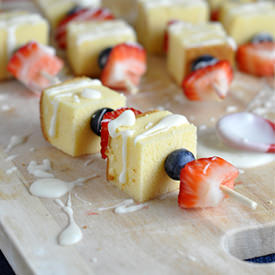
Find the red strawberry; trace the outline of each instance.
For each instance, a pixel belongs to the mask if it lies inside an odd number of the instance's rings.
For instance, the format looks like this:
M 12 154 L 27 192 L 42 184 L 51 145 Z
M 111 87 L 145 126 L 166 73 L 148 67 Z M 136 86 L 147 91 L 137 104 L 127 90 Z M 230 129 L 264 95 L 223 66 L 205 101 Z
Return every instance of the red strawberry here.
M 141 76 L 145 73 L 146 69 L 146 53 L 143 47 L 137 44 L 127 43 L 123 43 L 115 46 L 112 50 L 109 56 L 101 75 L 101 80 L 104 85 L 117 90 L 127 91 L 134 92 L 130 89 L 137 87 L 139 84 Z
M 55 38 L 57 42 L 59 47 L 64 49 L 66 48 L 66 44 L 67 26 L 70 22 L 75 21 L 81 22 L 86 21 L 91 21 L 98 20 L 102 21 L 106 20 L 110 20 L 115 19 L 113 15 L 108 9 L 104 8 L 92 9 L 85 8 L 77 10 L 72 14 L 70 14 L 66 16 L 63 20 L 61 20 L 57 27 L 55 35 Z
M 211 99 L 217 99 L 217 95 L 223 99 L 228 92 L 231 83 L 233 79 L 233 70 L 229 62 L 225 60 L 221 60 L 216 63 L 194 71 L 189 74 L 184 80 L 182 84 L 183 89 L 184 93 L 188 99 L 196 101 L 197 100 L 199 101 Z
M 47 73 L 48 75 L 55 76 L 62 69 L 63 65 L 63 61 L 54 55 L 54 50 L 49 47 L 41 45 L 34 41 L 32 41 L 23 46 L 16 51 L 11 58 L 8 64 L 7 69 L 11 74 L 32 90 L 37 92 L 49 85 L 49 81 L 42 76 L 41 72 Z
M 180 21 L 178 20 L 170 20 L 167 25 L 164 36 L 164 42 L 163 44 L 164 52 L 167 53 L 169 45 L 168 29 L 170 25 L 174 24 L 175 23 Z
M 101 154 L 103 159 L 107 158 L 106 151 L 108 144 L 109 137 L 108 126 L 109 122 L 114 119 L 121 115 L 124 111 L 128 110 L 132 110 L 135 114 L 136 115 L 141 114 L 142 112 L 133 108 L 128 108 L 124 107 L 126 108 L 121 108 L 111 112 L 107 112 L 103 117 L 101 124 Z
M 243 72 L 257 76 L 272 76 L 275 71 L 275 42 L 271 42 L 265 41 L 267 42 L 255 43 L 248 43 L 240 46 L 237 51 L 236 58 L 238 65 L 239 70 L 243 71 Z
M 219 21 L 220 9 L 215 9 L 217 10 L 213 10 L 211 13 L 210 17 L 211 21 Z
M 223 159 L 218 157 L 213 157 L 211 158 L 203 158 L 195 160 L 186 164 L 184 168 L 181 170 L 180 181 L 180 190 L 178 198 L 178 202 L 179 206 L 183 208 L 206 207 L 213 207 L 218 205 L 219 203 L 225 196 L 221 189 L 220 190 L 220 185 L 225 185 L 233 190 L 234 186 L 234 180 L 238 177 L 239 173 L 238 169 Z

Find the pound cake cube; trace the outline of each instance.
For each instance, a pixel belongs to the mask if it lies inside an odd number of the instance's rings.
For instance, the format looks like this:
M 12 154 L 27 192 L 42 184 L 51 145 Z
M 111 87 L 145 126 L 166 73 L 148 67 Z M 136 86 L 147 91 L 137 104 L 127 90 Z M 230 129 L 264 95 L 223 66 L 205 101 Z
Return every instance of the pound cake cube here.
M 234 54 L 236 49 L 236 45 L 234 41 L 231 37 L 228 37 L 225 31 L 220 23 L 211 23 L 193 24 L 182 22 L 177 22 L 169 26 L 168 30 L 169 44 L 167 58 L 167 62 L 168 70 L 171 76 L 176 82 L 180 86 L 184 78 L 191 70 L 192 62 L 198 57 L 206 54 L 211 55 L 221 60 L 228 60 L 232 65 L 234 61 Z
M 220 20 L 228 34 L 233 37 L 238 45 L 248 42 L 255 35 L 261 32 L 270 33 L 275 39 L 275 7 L 274 2 L 264 1 L 263 2 L 249 3 L 242 3 L 230 2 L 223 6 L 221 10 Z
M 167 156 L 173 151 L 181 148 L 185 148 L 196 155 L 196 127 L 188 122 L 184 116 L 174 115 L 167 111 L 154 111 L 146 113 L 137 116 L 134 126 L 122 126 L 116 129 L 117 133 L 115 137 L 109 137 L 109 141 L 107 149 L 107 179 L 113 184 L 133 198 L 138 202 L 143 202 L 154 198 L 162 194 L 179 189 L 179 182 L 169 178 L 164 169 L 164 163 Z M 174 124 L 175 120 L 180 120 L 180 123 Z
M 0 81 L 9 78 L 10 76 L 7 70 L 7 66 L 8 62 L 12 55 L 15 50 L 24 44 L 32 40 L 34 40 L 42 44 L 48 44 L 48 31 L 49 33 L 48 23 L 38 14 L 34 14 L 25 12 L 15 11 L 9 11 L 0 13 Z
M 102 1 L 98 0 L 35 0 L 40 9 L 45 16 L 49 21 L 53 29 L 54 28 L 58 25 L 58 24 L 68 12 L 76 6 L 87 7 L 99 7 Z
M 67 56 L 70 64 L 75 75 L 82 76 L 80 75 L 85 75 L 93 77 L 99 77 L 101 70 L 98 64 L 98 58 L 101 52 L 105 49 L 124 42 L 136 42 L 136 37 L 135 32 L 132 27 L 125 22 L 120 20 L 110 20 L 112 21 L 82 22 L 73 22 L 68 26 L 67 45 Z
M 54 146 L 64 152 L 72 156 L 78 156 L 88 154 L 96 153 L 100 151 L 100 137 L 94 134 L 90 128 L 90 124 L 91 116 L 98 110 L 105 107 L 116 109 L 125 106 L 126 102 L 126 98 L 122 95 L 102 85 L 99 80 L 94 80 L 84 77 L 82 78 L 76 78 L 48 88 L 42 92 L 40 103 L 40 113 L 41 127 L 44 137 L 48 141 Z
M 163 52 L 164 35 L 167 24 L 170 20 L 182 20 L 187 22 L 196 23 L 207 22 L 209 15 L 209 11 L 207 3 L 203 0 L 139 0 L 138 5 L 138 13 L 136 25 L 139 42 L 142 44 L 149 53 L 158 54 L 162 54 Z

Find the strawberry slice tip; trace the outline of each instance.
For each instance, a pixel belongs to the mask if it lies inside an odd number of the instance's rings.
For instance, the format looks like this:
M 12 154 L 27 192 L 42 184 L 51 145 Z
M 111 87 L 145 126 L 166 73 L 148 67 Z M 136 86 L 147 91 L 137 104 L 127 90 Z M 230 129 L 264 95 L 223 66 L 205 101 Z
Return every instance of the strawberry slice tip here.
M 225 196 L 219 186 L 224 185 L 234 190 L 234 180 L 238 177 L 239 173 L 238 169 L 231 164 L 225 160 L 219 157 L 212 157 L 210 158 L 203 158 L 192 161 L 186 164 L 184 168 L 182 168 L 180 176 L 180 191 L 178 197 L 178 205 L 183 208 L 210 207 L 215 207 L 222 201 Z
M 261 77 L 264 76 L 272 76 L 275 71 L 275 42 L 266 41 L 259 43 L 249 43 L 241 45 L 238 49 L 236 54 L 236 58 L 239 70 L 249 74 Z
M 221 60 L 216 63 L 197 70 L 190 73 L 183 81 L 182 85 L 183 91 L 186 97 L 190 100 L 196 101 L 211 100 L 216 100 L 219 98 L 223 99 L 227 94 L 229 90 L 230 85 L 233 79 L 233 70 L 228 60 Z
M 146 53 L 143 47 L 138 44 L 130 43 L 124 43 L 117 45 L 113 48 L 103 69 L 101 75 L 101 80 L 104 85 L 115 90 L 126 91 L 132 92 L 131 89 L 138 86 L 142 75 L 146 72 Z

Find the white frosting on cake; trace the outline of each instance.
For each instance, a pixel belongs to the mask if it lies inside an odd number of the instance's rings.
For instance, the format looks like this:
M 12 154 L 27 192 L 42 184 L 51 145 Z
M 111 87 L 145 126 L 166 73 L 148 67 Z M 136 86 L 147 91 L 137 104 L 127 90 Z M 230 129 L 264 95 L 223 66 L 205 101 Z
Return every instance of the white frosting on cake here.
M 233 38 L 228 36 L 227 35 L 223 27 L 220 23 L 209 23 L 193 24 L 181 21 L 179 21 L 169 26 L 169 33 L 179 35 L 182 43 L 187 47 L 198 47 L 206 45 L 228 44 L 234 49 L 236 49 L 236 44 Z
M 202 6 L 206 6 L 208 4 L 203 0 L 164 0 L 139 0 L 139 2 L 143 4 L 147 9 L 149 9 L 161 6 L 198 6 L 198 5 Z
M 12 12 L 5 15 L 0 16 L 0 28 L 6 29 L 7 33 L 7 54 L 8 58 L 10 57 L 12 53 L 15 49 L 17 45 L 16 37 L 16 33 L 17 27 L 21 26 L 23 24 L 31 24 L 33 25 L 43 23 L 47 24 L 45 20 L 38 14 L 32 14 L 24 13 Z
M 72 23 L 70 26 L 72 32 L 76 33 L 76 42 L 77 44 L 81 44 L 86 41 L 92 41 L 100 38 L 112 36 L 116 35 L 118 36 L 125 35 L 134 36 L 135 38 L 135 32 L 133 28 L 126 23 L 122 21 L 118 20 L 110 20 L 112 21 L 98 22 L 75 23 Z

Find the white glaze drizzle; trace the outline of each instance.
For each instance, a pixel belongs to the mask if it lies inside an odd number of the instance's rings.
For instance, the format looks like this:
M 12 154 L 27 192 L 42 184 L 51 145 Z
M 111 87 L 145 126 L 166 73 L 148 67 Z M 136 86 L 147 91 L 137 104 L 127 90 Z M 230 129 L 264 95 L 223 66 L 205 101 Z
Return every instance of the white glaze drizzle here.
M 132 126 L 136 123 L 136 118 L 134 112 L 130 110 L 125 110 L 127 111 L 123 112 L 120 116 L 108 123 L 108 129 L 109 133 L 112 138 L 116 137 L 120 135 L 122 138 L 122 170 L 119 177 L 119 181 L 120 183 L 124 183 L 126 182 L 127 162 L 127 145 L 128 137 L 133 135 L 134 131 L 133 130 L 129 130 L 121 131 L 117 134 L 117 129 L 122 126 Z
M 16 171 L 17 171 L 17 167 L 13 166 L 12 167 L 6 170 L 6 174 L 9 175 Z
M 85 88 L 81 93 L 81 97 L 91 99 L 100 99 L 101 97 L 101 92 L 90 88 Z
M 85 181 L 97 177 L 97 175 L 89 177 L 81 178 L 71 182 L 68 182 L 61 180 L 53 178 L 47 178 L 39 179 L 33 182 L 29 190 L 32 195 L 45 198 L 51 198 L 53 199 L 61 197 L 70 191 L 74 188 L 74 186 L 81 184 Z
M 118 204 L 108 207 L 106 207 L 98 208 L 98 211 L 104 211 L 114 209 L 114 212 L 117 214 L 121 214 L 128 213 L 132 212 L 137 211 L 147 206 L 149 204 L 143 203 L 145 204 L 135 204 L 134 200 L 132 199 L 127 199 Z
M 43 178 L 50 178 L 54 177 L 54 175 L 48 172 L 51 171 L 51 164 L 49 160 L 48 159 L 44 159 L 40 165 L 35 161 L 31 161 L 28 166 L 27 168 L 28 172 L 36 177 Z
M 78 194 L 79 193 L 74 193 L 75 198 L 76 198 L 83 203 L 88 205 L 91 206 L 92 204 L 92 203 L 88 201 L 81 198 Z
M 177 127 L 184 124 L 188 123 L 188 121 L 185 116 L 182 115 L 172 114 L 163 118 L 161 121 L 151 128 L 143 133 L 137 136 L 136 135 L 135 141 L 134 139 L 135 144 L 141 140 L 145 138 L 159 133 L 164 131 L 168 131 L 169 129 L 173 127 Z
M 11 161 L 15 159 L 18 155 L 16 154 L 12 155 L 11 155 L 5 158 L 5 161 Z
M 27 141 L 28 136 L 17 136 L 15 135 L 11 137 L 9 143 L 5 149 L 4 151 L 6 152 L 6 153 L 11 151 L 14 147 L 24 143 Z
M 78 242 L 82 239 L 83 235 L 81 230 L 74 220 L 72 205 L 71 200 L 71 193 L 69 193 L 66 205 L 59 199 L 55 200 L 57 204 L 61 207 L 63 211 L 67 214 L 69 222 L 68 224 L 58 237 L 58 240 L 59 244 L 65 246 L 72 245 Z

